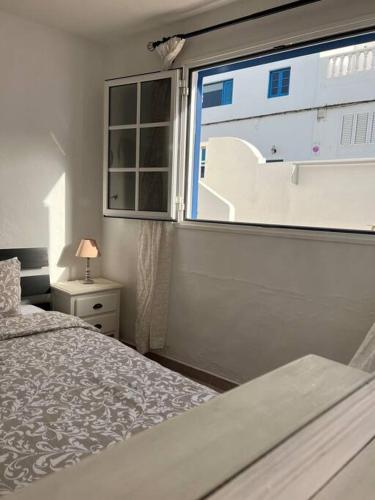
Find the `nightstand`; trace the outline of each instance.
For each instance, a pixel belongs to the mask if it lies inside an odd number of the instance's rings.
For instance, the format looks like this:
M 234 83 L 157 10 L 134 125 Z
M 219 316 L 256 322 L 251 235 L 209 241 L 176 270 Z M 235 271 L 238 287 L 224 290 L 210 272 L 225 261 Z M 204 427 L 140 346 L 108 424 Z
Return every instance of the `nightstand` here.
M 119 283 L 102 278 L 94 278 L 94 284 L 83 284 L 82 280 L 58 282 L 51 285 L 52 293 L 52 302 L 53 310 L 77 316 L 98 328 L 104 334 L 119 338 L 120 291 L 123 286 Z

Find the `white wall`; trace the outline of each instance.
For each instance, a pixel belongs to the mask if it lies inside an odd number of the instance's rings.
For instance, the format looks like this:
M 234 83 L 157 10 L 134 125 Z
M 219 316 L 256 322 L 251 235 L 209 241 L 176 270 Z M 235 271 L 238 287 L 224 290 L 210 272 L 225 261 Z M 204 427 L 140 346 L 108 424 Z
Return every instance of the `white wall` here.
M 356 158 L 370 158 L 375 156 L 375 116 L 375 101 L 370 103 L 356 104 L 349 106 L 327 109 L 323 118 L 318 118 L 316 110 L 284 115 L 269 116 L 244 120 L 240 122 L 234 121 L 203 126 L 201 130 L 201 140 L 205 143 L 209 138 L 222 137 L 237 137 L 255 145 L 267 160 L 275 159 L 289 161 L 329 160 L 341 158 L 347 159 Z M 356 125 L 355 116 L 359 113 L 368 113 L 368 130 L 366 142 L 355 144 L 354 139 Z M 341 145 L 343 115 L 354 114 L 353 127 L 353 143 Z M 318 150 L 313 149 L 318 145 Z M 272 153 L 275 146 L 276 152 Z
M 0 12 L 0 62 L 1 66 L 0 97 L 0 248 L 48 246 L 50 250 L 51 280 L 72 277 L 83 271 L 83 263 L 73 256 L 80 237 L 89 236 L 101 240 L 101 164 L 103 55 L 100 48 L 71 35 L 14 17 Z M 97 271 L 101 267 L 98 261 L 95 265 Z
M 266 163 L 258 150 L 245 141 L 231 137 L 211 138 L 206 144 L 206 159 L 205 178 L 199 183 L 197 219 L 226 221 L 230 220 L 217 205 L 221 198 L 233 207 L 235 221 L 268 224 L 353 229 L 368 231 L 375 227 L 375 199 L 373 189 L 375 185 L 375 158 L 372 162 L 355 160 L 350 165 L 337 162 L 321 161 L 317 163 L 301 162 L 296 165 L 288 162 Z M 207 197 L 207 187 L 217 194 L 213 201 L 211 192 Z
M 347 362 L 359 344 L 375 317 L 375 246 L 371 245 L 306 240 L 286 237 L 268 237 L 254 234 L 179 228 L 175 241 L 167 355 L 171 357 L 228 378 L 243 381 L 310 352 Z M 317 4 L 307 9 L 257 21 L 251 25 L 242 25 L 187 42 L 183 60 L 213 55 L 219 51 L 234 51 L 247 45 L 255 47 L 279 45 L 282 39 L 296 40 L 300 37 L 317 36 L 317 28 L 352 21 L 356 18 L 374 16 L 373 1 L 326 0 L 323 5 Z M 136 265 L 138 222 L 118 219 L 104 219 L 104 271 L 108 276 L 122 281 L 126 288 L 122 304 L 122 336 L 130 342 L 134 339 Z M 249 12 L 249 1 L 221 9 L 182 24 L 141 36 L 111 50 L 107 55 L 106 78 L 159 70 L 160 66 L 157 55 L 146 52 L 146 43 L 161 36 L 200 27 Z M 259 0 L 252 3 L 252 9 L 257 10 L 276 4 Z M 375 24 L 372 18 L 367 24 Z

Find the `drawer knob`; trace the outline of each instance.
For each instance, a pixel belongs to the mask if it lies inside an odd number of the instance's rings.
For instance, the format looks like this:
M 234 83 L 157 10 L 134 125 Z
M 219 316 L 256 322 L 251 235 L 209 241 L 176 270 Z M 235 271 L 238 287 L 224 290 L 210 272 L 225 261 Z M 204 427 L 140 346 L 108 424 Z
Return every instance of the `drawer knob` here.
M 100 303 L 98 303 L 94 305 L 93 308 L 94 309 L 100 309 L 104 306 Z
M 95 324 L 94 326 L 98 329 L 102 329 L 102 324 Z

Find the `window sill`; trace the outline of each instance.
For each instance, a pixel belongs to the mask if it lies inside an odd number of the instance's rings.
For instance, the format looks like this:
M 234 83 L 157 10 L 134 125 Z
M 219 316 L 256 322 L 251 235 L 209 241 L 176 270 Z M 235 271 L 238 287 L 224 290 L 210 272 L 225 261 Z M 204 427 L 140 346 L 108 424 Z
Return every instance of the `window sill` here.
M 311 229 L 302 229 L 282 227 L 268 227 L 236 224 L 230 224 L 210 222 L 202 222 L 186 220 L 176 224 L 177 229 L 205 231 L 223 233 L 229 233 L 246 235 L 260 237 L 268 237 L 290 239 L 296 239 L 329 242 L 350 244 L 369 245 L 375 245 L 375 233 L 354 233 L 335 231 L 330 231 Z

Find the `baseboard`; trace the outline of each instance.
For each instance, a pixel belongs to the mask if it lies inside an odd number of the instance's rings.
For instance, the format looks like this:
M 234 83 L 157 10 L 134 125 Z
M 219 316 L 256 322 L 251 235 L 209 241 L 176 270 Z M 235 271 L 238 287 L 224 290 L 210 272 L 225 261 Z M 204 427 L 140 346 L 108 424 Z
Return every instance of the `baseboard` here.
M 238 386 L 239 384 L 189 365 L 154 352 L 150 352 L 144 355 L 154 361 L 169 369 L 177 372 L 185 376 L 212 388 L 220 392 L 225 392 Z M 135 346 L 127 342 L 122 342 L 133 349 Z

